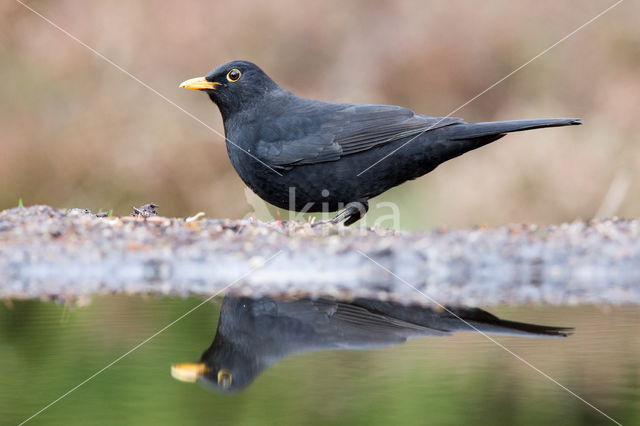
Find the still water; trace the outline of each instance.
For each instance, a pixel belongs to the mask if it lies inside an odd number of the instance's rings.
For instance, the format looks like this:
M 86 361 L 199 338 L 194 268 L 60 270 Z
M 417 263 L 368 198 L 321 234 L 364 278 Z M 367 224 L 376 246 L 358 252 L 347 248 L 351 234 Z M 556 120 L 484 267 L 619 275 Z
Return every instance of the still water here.
M 479 330 L 517 335 L 490 334 L 492 340 L 479 333 L 463 331 L 445 337 L 446 331 L 469 327 L 439 311 L 427 311 L 370 301 L 348 302 L 226 298 L 204 304 L 30 420 L 28 424 L 132 424 L 218 424 L 222 425 L 293 424 L 492 424 L 537 425 L 547 423 L 573 425 L 616 424 L 530 366 L 531 364 L 623 425 L 640 425 L 640 310 L 636 307 L 493 307 L 485 310 L 505 320 L 575 329 L 569 337 L 556 336 L 570 331 L 499 322 L 491 316 L 474 310 L 455 311 Z M 46 301 L 6 302 L 0 309 L 0 424 L 19 424 L 199 304 L 199 299 L 116 296 L 96 297 L 85 306 L 60 305 Z

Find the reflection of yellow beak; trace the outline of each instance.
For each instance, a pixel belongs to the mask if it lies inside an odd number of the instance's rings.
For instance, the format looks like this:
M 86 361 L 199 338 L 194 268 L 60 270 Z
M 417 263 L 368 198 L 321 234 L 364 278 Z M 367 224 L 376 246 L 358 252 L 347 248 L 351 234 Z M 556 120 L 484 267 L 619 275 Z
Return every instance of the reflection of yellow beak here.
M 215 90 L 217 86 L 223 85 L 221 83 L 215 82 L 211 82 L 207 81 L 204 77 L 196 77 L 198 78 L 193 78 L 185 81 L 180 84 L 179 87 L 182 88 L 197 90 Z
M 197 381 L 198 378 L 204 374 L 207 368 L 204 363 L 183 363 L 179 364 L 171 365 L 171 373 L 172 377 L 180 381 L 192 383 Z

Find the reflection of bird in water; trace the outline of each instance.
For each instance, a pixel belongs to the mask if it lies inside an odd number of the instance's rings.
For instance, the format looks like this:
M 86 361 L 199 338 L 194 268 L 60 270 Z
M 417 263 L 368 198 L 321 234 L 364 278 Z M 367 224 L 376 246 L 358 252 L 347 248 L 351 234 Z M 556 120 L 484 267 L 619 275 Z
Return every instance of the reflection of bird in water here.
M 248 386 L 264 369 L 290 354 L 329 349 L 371 349 L 403 343 L 408 339 L 424 336 L 446 336 L 456 331 L 470 331 L 527 337 L 565 337 L 571 332 L 570 328 L 545 326 L 502 320 L 480 308 L 447 308 L 459 318 L 446 311 L 435 310 L 414 305 L 406 306 L 396 303 L 365 299 L 356 299 L 351 302 L 342 302 L 326 299 L 279 300 L 268 298 L 253 299 L 227 296 L 223 301 L 217 332 L 212 345 L 204 352 L 199 363 L 178 364 L 172 367 L 172 374 L 176 379 L 184 381 L 201 381 L 223 392 L 238 391 Z

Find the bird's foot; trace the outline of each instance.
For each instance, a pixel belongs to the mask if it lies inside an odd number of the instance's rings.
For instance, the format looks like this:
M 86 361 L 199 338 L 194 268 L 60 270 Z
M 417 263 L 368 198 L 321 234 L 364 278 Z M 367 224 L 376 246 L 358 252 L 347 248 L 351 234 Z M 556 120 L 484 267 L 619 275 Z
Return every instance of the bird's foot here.
M 367 212 L 369 207 L 366 201 L 360 202 L 354 202 L 348 203 L 345 207 L 345 209 L 332 219 L 316 222 L 312 224 L 312 227 L 318 226 L 326 224 L 338 224 L 344 222 L 344 226 L 349 226 L 362 218 Z

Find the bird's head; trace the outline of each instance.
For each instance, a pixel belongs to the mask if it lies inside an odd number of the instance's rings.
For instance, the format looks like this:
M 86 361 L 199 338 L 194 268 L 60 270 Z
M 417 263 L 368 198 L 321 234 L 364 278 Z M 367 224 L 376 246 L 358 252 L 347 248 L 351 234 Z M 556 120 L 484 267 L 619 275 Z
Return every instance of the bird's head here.
M 187 363 L 175 364 L 171 366 L 171 374 L 175 379 L 185 382 L 198 382 L 215 391 L 221 393 L 234 393 L 243 390 L 253 382 L 263 369 L 265 367 L 259 367 L 254 363 L 238 363 L 231 359 L 226 363 L 230 365 L 221 364 L 213 360 L 206 359 L 196 363 Z
M 242 383 L 239 379 L 244 378 L 239 374 L 235 374 L 229 370 L 221 368 L 217 368 L 204 362 L 198 363 L 188 363 L 176 364 L 171 367 L 171 373 L 174 378 L 180 381 L 187 382 L 194 382 L 198 381 L 217 391 L 224 393 L 233 393 L 246 387 L 249 383 Z
M 240 344 L 227 338 L 218 331 L 212 345 L 203 353 L 199 362 L 174 364 L 171 368 L 171 374 L 175 379 L 185 382 L 198 382 L 220 393 L 234 393 L 244 389 L 252 383 L 256 378 L 267 366 L 254 351 L 245 344 Z
M 250 62 L 237 60 L 218 66 L 203 77 L 192 78 L 181 83 L 178 87 L 189 89 L 205 91 L 213 102 L 217 104 L 224 116 L 237 112 L 254 105 L 270 92 L 282 89 L 263 71 L 256 65 Z

